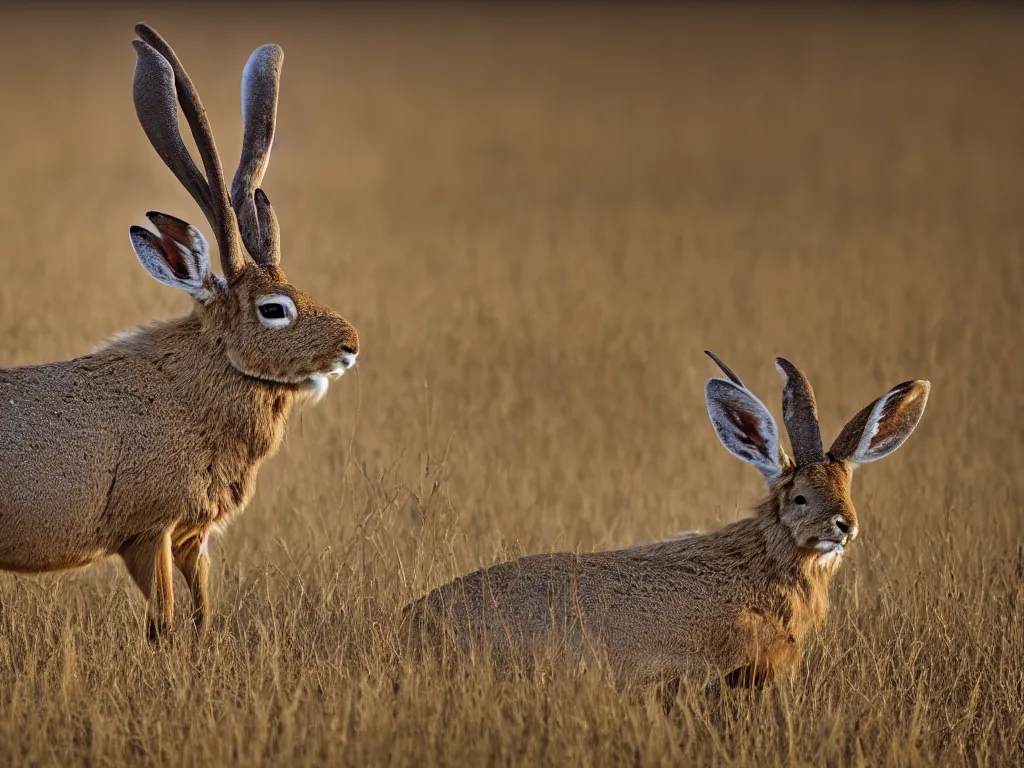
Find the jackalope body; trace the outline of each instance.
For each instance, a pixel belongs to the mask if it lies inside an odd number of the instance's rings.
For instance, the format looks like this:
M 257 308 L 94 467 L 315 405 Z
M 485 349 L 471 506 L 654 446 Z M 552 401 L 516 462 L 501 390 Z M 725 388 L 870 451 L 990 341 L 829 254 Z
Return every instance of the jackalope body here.
M 854 466 L 884 457 L 901 445 L 921 419 L 929 392 L 928 381 L 903 382 L 861 411 L 846 426 L 826 454 L 822 446 L 811 385 L 796 367 L 781 357 L 775 363 L 784 380 L 784 419 L 795 456 L 791 459 L 780 446 L 775 422 L 766 408 L 728 367 L 710 353 L 729 379 L 711 379 L 705 388 L 708 412 L 720 440 L 731 453 L 761 470 L 770 492 L 752 515 L 717 530 L 614 551 L 536 555 L 482 569 L 437 589 L 405 610 L 406 625 L 418 652 L 426 647 L 443 657 L 487 653 L 499 668 L 531 663 L 538 654 L 565 653 L 586 663 L 604 659 L 620 681 L 723 679 L 732 685 L 761 685 L 797 664 L 805 637 L 827 614 L 829 580 L 859 528 L 849 489 Z
M 157 232 L 132 226 L 129 239 L 144 268 L 159 282 L 188 292 L 194 299 L 191 315 L 125 332 L 91 354 L 73 360 L 0 371 L 0 569 L 39 573 L 83 566 L 110 555 L 120 555 L 136 583 L 151 602 L 150 634 L 155 637 L 173 616 L 172 563 L 182 571 L 192 594 L 198 628 L 208 615 L 209 536 L 245 507 L 252 497 L 258 466 L 280 446 L 289 413 L 300 400 L 322 397 L 331 379 L 355 364 L 358 351 L 357 333 L 348 322 L 289 283 L 281 269 L 277 219 L 261 186 L 274 133 L 282 50 L 263 45 L 252 54 L 243 72 L 244 151 L 229 196 L 210 127 L 197 93 L 173 51 L 153 29 L 139 24 L 134 99 L 139 119 L 154 148 L 202 209 L 216 236 L 224 276 L 211 272 L 207 240 L 187 222 L 159 213 L 146 214 Z M 202 158 L 206 176 L 200 172 L 182 142 L 178 127 L 179 100 Z

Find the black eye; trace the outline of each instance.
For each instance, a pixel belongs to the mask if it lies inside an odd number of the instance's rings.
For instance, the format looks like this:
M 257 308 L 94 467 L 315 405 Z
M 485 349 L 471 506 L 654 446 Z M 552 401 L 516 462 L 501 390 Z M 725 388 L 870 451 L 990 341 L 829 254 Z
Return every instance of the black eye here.
M 278 319 L 285 319 L 287 316 L 285 308 L 282 304 L 270 302 L 262 304 L 257 308 L 262 317 L 269 320 Z
M 794 499 L 794 503 L 798 505 L 802 505 L 806 504 L 806 498 L 802 495 L 797 495 Z

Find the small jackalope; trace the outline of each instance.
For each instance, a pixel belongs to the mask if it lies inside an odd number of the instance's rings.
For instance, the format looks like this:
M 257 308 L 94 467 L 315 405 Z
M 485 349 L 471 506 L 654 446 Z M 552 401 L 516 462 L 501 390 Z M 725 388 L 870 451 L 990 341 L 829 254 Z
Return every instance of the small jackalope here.
M 229 197 L 209 122 L 193 84 L 169 45 L 150 27 L 139 24 L 133 95 L 138 118 L 156 151 L 200 207 L 214 231 L 224 276 L 211 272 L 207 241 L 194 226 L 163 213 L 146 214 L 156 231 L 132 226 L 131 243 L 144 268 L 160 283 L 186 291 L 195 299 L 190 315 L 124 332 L 92 353 L 73 360 L 0 370 L 0 569 L 41 572 L 80 567 L 117 553 L 150 603 L 149 635 L 155 638 L 173 618 L 172 562 L 182 571 L 192 594 L 196 627 L 202 629 L 208 615 L 209 536 L 244 509 L 253 494 L 258 467 L 280 446 L 289 415 L 297 401 L 324 396 L 329 380 L 355 365 L 358 352 L 357 332 L 346 320 L 290 284 L 280 268 L 279 223 L 260 185 L 267 166 L 275 127 L 282 50 L 273 44 L 260 47 L 250 56 L 242 77 L 244 145 Z M 185 148 L 178 127 L 178 100 L 202 158 L 205 178 Z
M 826 453 L 823 449 L 812 390 L 807 378 L 790 362 L 780 357 L 775 363 L 783 379 L 783 416 L 795 456 L 791 459 L 780 447 L 776 425 L 768 410 L 727 366 L 709 352 L 728 379 L 713 378 L 706 384 L 706 405 L 714 428 L 727 451 L 760 469 L 768 485 L 769 496 L 747 517 L 712 532 L 690 534 L 612 552 L 537 554 L 479 570 L 437 589 L 406 608 L 404 621 L 415 651 L 462 658 L 484 652 L 500 668 L 532 663 L 533 657 L 553 650 L 589 664 L 599 655 L 609 662 L 618 680 L 631 682 L 724 680 L 728 685 L 761 685 L 797 664 L 806 634 L 823 620 L 827 609 L 829 580 L 859 528 L 849 491 L 854 467 L 889 455 L 907 439 L 923 415 L 930 388 L 928 381 L 908 381 L 895 387 L 852 418 Z

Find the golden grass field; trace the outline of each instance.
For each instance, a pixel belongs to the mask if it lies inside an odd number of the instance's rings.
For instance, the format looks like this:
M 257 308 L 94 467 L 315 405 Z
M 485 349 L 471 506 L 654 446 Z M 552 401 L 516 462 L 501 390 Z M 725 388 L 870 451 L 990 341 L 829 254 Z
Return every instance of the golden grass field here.
M 244 6 L 119 6 L 106 8 L 0 8 L 0 232 L 0 366 L 18 366 L 83 355 L 118 330 L 188 312 L 188 298 L 149 279 L 130 250 L 126 229 L 154 208 L 209 226 L 145 140 L 131 104 L 133 22 L 148 20 L 176 47 L 204 99 L 230 173 L 240 150 L 239 76 L 249 50 L 271 40 L 286 50 L 277 141 L 265 185 L 282 223 L 285 268 L 293 281 L 344 314 L 361 332 L 360 366 L 292 421 L 285 449 L 262 470 L 255 502 L 214 545 L 212 629 L 199 644 L 190 635 L 181 580 L 173 644 L 155 649 L 145 641 L 143 600 L 117 560 L 73 574 L 0 577 L 0 765 L 939 765 L 1020 765 L 1024 757 L 1024 287 L 1024 12 L 1008 6 L 584 8 Z M 667 714 L 652 691 L 617 690 L 609 678 L 554 668 L 540 678 L 499 679 L 483 669 L 448 677 L 402 657 L 395 626 L 402 605 L 456 575 L 522 553 L 623 546 L 735 520 L 764 490 L 758 474 L 723 451 L 705 414 L 702 384 L 716 372 L 701 349 L 718 351 L 780 417 L 781 385 L 771 360 L 785 354 L 815 383 L 826 446 L 848 417 L 900 380 L 930 378 L 933 396 L 919 429 L 895 456 L 859 471 L 853 486 L 862 532 L 832 586 L 833 609 L 795 677 L 759 695 L 733 693 L 716 702 L 686 691 Z

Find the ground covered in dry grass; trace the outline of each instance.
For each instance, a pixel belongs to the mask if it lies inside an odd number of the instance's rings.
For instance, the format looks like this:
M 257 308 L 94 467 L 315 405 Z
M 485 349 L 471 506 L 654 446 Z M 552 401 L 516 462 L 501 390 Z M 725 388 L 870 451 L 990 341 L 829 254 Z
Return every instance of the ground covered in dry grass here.
M 1024 14 L 1011 7 L 584 9 L 296 8 L 206 12 L 167 8 L 74 11 L 54 7 L 0 10 L 0 168 L 0 366 L 82 355 L 116 330 L 187 311 L 187 300 L 147 278 L 129 249 L 127 227 L 153 208 L 195 220 L 201 215 L 147 145 L 130 104 L 132 22 L 146 18 L 175 44 L 204 97 L 229 168 L 239 147 L 238 76 L 253 46 L 274 39 L 286 50 L 278 139 L 266 185 L 281 219 L 288 276 L 355 322 L 363 345 L 358 374 L 336 383 L 325 402 L 294 420 L 285 450 L 263 470 L 255 503 L 215 545 L 215 624 L 197 645 L 180 614 L 172 647 L 155 649 L 144 642 L 142 602 L 119 563 L 47 578 L 0 575 L 0 764 L 557 764 L 857 765 L 1020 764 L 1024 755 L 1024 407 L 1021 320 L 1024 243 Z M 732 520 L 761 493 L 758 475 L 721 449 L 703 411 L 704 347 L 718 351 L 777 412 L 780 385 L 770 360 L 782 353 L 804 368 L 815 383 L 826 441 L 863 405 L 903 379 L 930 378 L 933 396 L 921 427 L 896 455 L 859 473 L 853 488 L 863 531 L 833 586 L 834 610 L 795 678 L 758 697 L 739 693 L 713 703 L 685 692 L 668 714 L 650 691 L 617 691 L 605 677 L 552 668 L 541 678 L 502 680 L 481 671 L 449 678 L 412 664 L 399 653 L 394 624 L 402 604 L 456 574 L 518 553 L 620 546 Z

